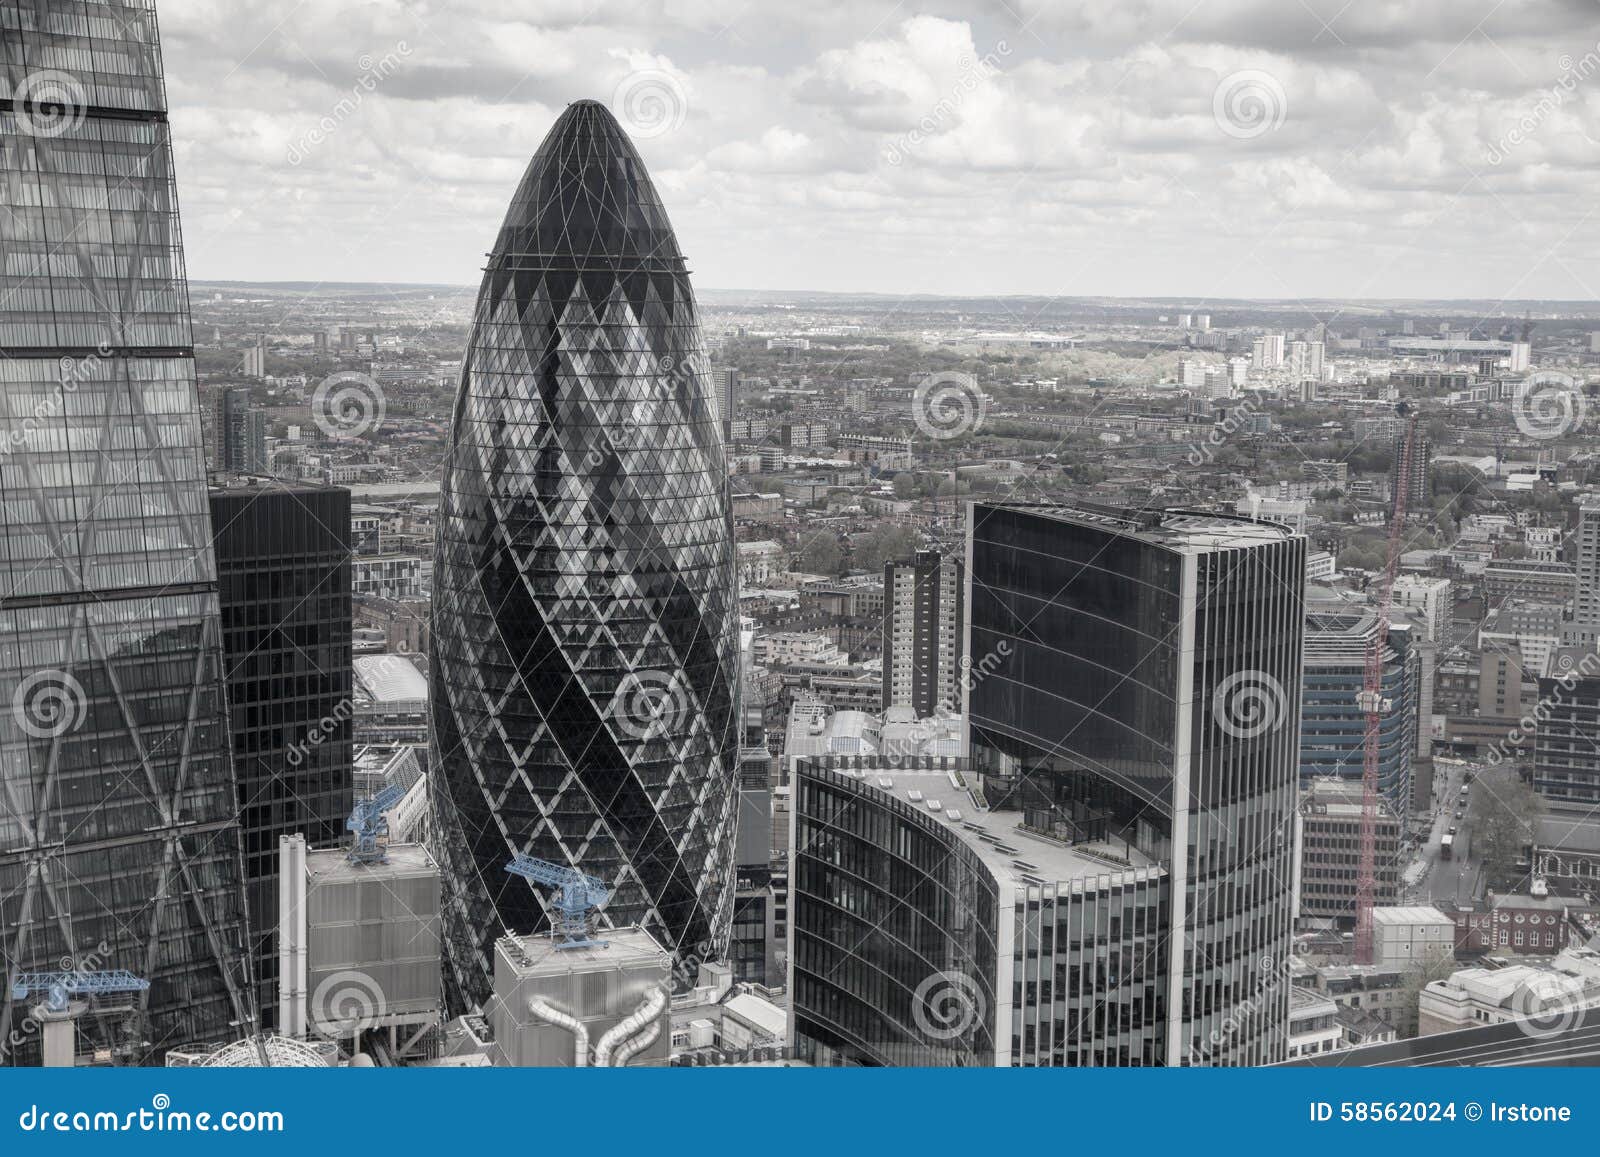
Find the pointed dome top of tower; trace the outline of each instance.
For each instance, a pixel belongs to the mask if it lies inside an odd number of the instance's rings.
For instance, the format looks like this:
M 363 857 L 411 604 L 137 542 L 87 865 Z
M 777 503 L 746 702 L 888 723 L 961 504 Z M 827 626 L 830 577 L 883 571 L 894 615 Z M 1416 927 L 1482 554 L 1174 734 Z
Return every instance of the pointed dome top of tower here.
M 539 268 L 575 265 L 579 267 L 682 269 L 682 257 L 671 224 L 635 147 L 607 106 L 587 98 L 569 104 L 536 151 L 512 201 L 492 254 L 494 265 Z

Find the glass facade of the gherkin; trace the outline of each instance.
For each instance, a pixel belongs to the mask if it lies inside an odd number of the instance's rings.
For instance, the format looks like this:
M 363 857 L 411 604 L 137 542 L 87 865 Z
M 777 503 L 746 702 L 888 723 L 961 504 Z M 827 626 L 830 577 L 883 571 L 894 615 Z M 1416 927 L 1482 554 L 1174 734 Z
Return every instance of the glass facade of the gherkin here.
M 582 101 L 568 107 L 539 148 L 520 183 L 485 270 L 458 395 L 441 499 L 433 598 L 434 806 L 447 879 L 447 942 L 456 1003 L 480 1002 L 488 995 L 491 942 L 507 928 L 523 934 L 549 927 L 546 890 L 504 871 L 514 852 L 577 868 L 615 889 L 596 921 L 600 928 L 641 924 L 684 960 L 723 955 L 731 927 L 737 788 L 738 660 L 736 582 L 725 459 L 701 357 L 699 328 L 685 263 L 660 200 L 632 143 L 603 105 Z
M 0 709 L 0 1046 L 8 1064 L 28 1064 L 38 1056 L 37 995 L 13 997 L 17 974 L 127 969 L 151 986 L 116 1000 L 131 1012 L 80 1017 L 80 1047 L 140 1060 L 177 1043 L 237 1037 L 249 1010 L 243 965 L 244 915 L 237 805 L 229 751 L 216 585 L 184 270 L 155 16 L 152 0 L 0 0 Z

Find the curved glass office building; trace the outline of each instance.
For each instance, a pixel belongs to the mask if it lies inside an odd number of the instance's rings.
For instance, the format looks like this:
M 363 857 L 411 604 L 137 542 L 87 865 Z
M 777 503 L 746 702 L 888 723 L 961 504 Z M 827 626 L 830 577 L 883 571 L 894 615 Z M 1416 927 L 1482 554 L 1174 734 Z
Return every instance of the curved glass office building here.
M 38 1049 L 37 990 L 18 1000 L 12 989 L 18 974 L 128 970 L 151 987 L 106 1002 L 131 1007 L 133 1016 L 86 1014 L 78 1019 L 79 1048 L 146 1062 L 174 1044 L 237 1038 L 249 1023 L 238 801 L 229 748 L 216 573 L 162 65 L 152 0 L 90 0 L 0 3 L 0 506 L 0 975 L 0 1050 L 6 1064 L 29 1064 Z
M 736 582 L 724 453 L 702 362 L 697 316 L 685 263 L 661 202 L 633 145 L 605 107 L 588 101 L 569 105 L 534 156 L 514 196 L 483 277 L 455 410 L 437 537 L 433 616 L 434 802 L 448 891 L 448 945 L 457 1001 L 467 1005 L 488 995 L 491 944 L 505 927 L 524 934 L 548 926 L 543 892 L 503 869 L 515 852 L 576 867 L 613 887 L 601 925 L 641 924 L 681 957 L 721 957 L 731 929 L 738 759 L 738 660 Z
M 1284 1060 L 1287 1039 L 1305 541 L 1282 526 L 1202 513 L 1110 510 L 1086 506 L 974 503 L 969 528 L 966 710 L 971 757 L 954 765 L 837 756 L 796 765 L 790 915 L 795 1047 L 813 1064 L 1061 1066 L 1254 1065 Z
M 793 1004 L 798 1055 L 812 1064 L 886 1066 L 1023 1066 L 1154 1065 L 1163 1061 L 1168 870 L 1102 827 L 1072 844 L 1053 831 L 1032 829 L 1024 812 L 990 806 L 961 770 L 906 761 L 828 757 L 799 761 L 794 778 L 795 858 L 791 883 Z

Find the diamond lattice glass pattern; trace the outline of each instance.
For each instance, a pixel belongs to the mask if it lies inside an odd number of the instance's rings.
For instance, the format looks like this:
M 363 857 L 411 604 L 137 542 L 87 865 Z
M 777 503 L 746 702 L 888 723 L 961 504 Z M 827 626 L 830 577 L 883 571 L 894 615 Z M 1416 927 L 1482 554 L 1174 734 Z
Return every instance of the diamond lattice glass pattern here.
M 737 764 L 737 607 L 726 464 L 701 362 L 697 316 L 681 253 L 642 161 L 605 108 L 584 101 L 569 107 L 536 153 L 514 198 L 484 276 L 456 408 L 438 532 L 433 625 L 435 804 L 449 883 L 450 952 L 458 997 L 470 1003 L 488 994 L 488 947 L 505 927 L 522 933 L 548 927 L 543 895 L 503 868 L 516 851 L 582 868 L 616 890 L 599 917 L 602 927 L 641 923 L 683 958 L 722 955 L 730 931 Z

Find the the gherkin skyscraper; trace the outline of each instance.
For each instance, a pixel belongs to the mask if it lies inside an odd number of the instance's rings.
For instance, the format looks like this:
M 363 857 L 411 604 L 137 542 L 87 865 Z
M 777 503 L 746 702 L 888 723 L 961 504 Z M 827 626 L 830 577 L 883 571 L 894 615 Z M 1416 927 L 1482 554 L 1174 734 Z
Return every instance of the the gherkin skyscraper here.
M 434 806 L 448 881 L 448 949 L 458 1002 L 482 1001 L 488 993 L 489 947 L 501 932 L 548 928 L 544 893 L 503 869 L 515 852 L 579 868 L 615 889 L 600 926 L 643 924 L 682 958 L 722 955 L 730 932 L 737 785 L 738 655 L 736 580 L 724 453 L 702 363 L 698 322 L 684 258 L 644 165 L 619 124 L 603 106 L 586 100 L 567 107 L 533 158 L 512 201 L 483 277 L 456 404 L 439 519 L 433 603 Z

